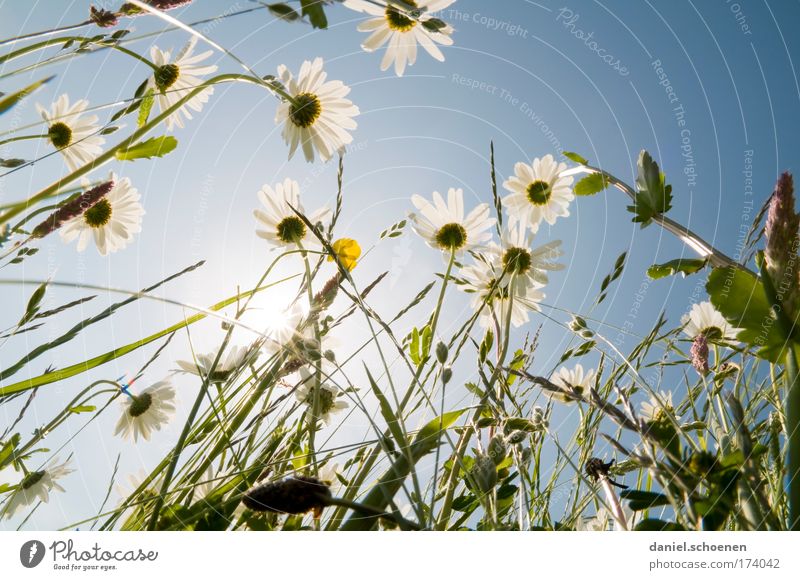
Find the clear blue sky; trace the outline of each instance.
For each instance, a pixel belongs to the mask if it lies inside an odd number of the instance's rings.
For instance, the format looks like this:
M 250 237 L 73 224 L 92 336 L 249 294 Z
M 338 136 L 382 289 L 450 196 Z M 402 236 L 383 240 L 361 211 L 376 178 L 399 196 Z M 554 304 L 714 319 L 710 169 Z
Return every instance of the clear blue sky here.
M 800 146 L 800 88 L 794 63 L 800 51 L 791 23 L 800 22 L 800 2 L 701 0 L 487 2 L 460 0 L 439 16 L 455 26 L 454 46 L 445 49 L 446 62 L 438 64 L 421 51 L 417 63 L 400 79 L 379 70 L 380 55 L 360 51 L 359 16 L 338 5 L 329 8 L 330 30 L 314 31 L 309 26 L 275 21 L 263 11 L 231 18 L 203 30 L 265 76 L 284 63 L 294 70 L 306 59 L 323 56 L 330 76 L 352 86 L 351 98 L 361 109 L 353 150 L 345 159 L 345 207 L 338 234 L 358 238 L 365 246 L 410 210 L 409 196 L 462 186 L 468 205 L 490 201 L 488 150 L 493 139 L 500 182 L 516 162 L 563 150 L 574 150 L 631 183 L 638 151 L 645 147 L 660 162 L 674 188 L 673 216 L 730 255 L 735 255 L 741 227 L 768 196 L 779 171 L 796 168 Z M 38 256 L 2 276 L 35 279 L 47 277 L 131 289 L 141 288 L 201 259 L 208 260 L 202 271 L 170 285 L 163 295 L 206 306 L 255 281 L 268 260 L 263 241 L 254 236 L 253 210 L 260 185 L 292 177 L 302 183 L 306 208 L 334 202 L 336 165 L 308 164 L 300 156 L 286 163 L 287 150 L 274 126 L 275 98 L 251 86 L 219 87 L 206 109 L 176 135 L 180 148 L 166 159 L 111 167 L 130 178 L 143 194 L 147 215 L 135 245 L 104 259 L 91 248 L 82 256 L 53 236 L 45 241 Z M 633 322 L 633 333 L 645 333 L 662 309 L 675 324 L 693 300 L 703 299 L 702 277 L 648 282 L 644 271 L 650 264 L 692 254 L 655 226 L 642 230 L 631 222 L 622 193 L 611 191 L 573 204 L 571 217 L 542 230 L 538 240 L 563 239 L 567 269 L 550 277 L 546 303 L 584 313 L 620 252 L 629 252 L 627 271 L 596 316 L 616 325 Z M 63 92 L 99 104 L 129 97 L 149 71 L 125 56 L 106 51 L 48 69 L 59 76 L 21 108 L 21 124 L 37 120 L 32 102 L 48 103 Z M 75 441 L 78 451 L 91 443 L 96 457 L 77 456 L 82 468 L 67 480 L 70 500 L 36 514 L 31 527 L 56 527 L 88 515 L 107 484 L 111 463 L 124 446 L 110 436 L 116 411 L 89 426 Z M 389 280 L 372 297 L 379 311 L 388 313 L 415 294 L 442 265 L 440 257 L 412 235 L 379 246 L 355 273 L 363 285 L 388 268 Z M 160 329 L 182 317 L 180 309 L 138 302 L 121 316 L 82 335 L 53 358 L 44 357 L 30 367 L 31 377 L 49 365 L 64 366 Z M 86 17 L 89 2 L 0 0 L 0 38 L 76 22 Z M 61 163 L 55 156 L 0 182 L 0 202 L 19 199 L 56 179 Z M 170 430 L 148 446 L 125 450 L 123 474 L 148 466 L 174 442 L 178 430 Z M 89 380 L 85 377 L 50 386 L 36 400 L 41 422 Z M 568 335 L 548 325 L 535 371 L 548 374 L 563 349 Z M 199 2 L 174 14 L 188 22 L 249 6 L 247 2 Z M 141 352 L 92 373 L 91 378 L 114 378 L 140 367 L 151 352 Z M 31 290 L 2 286 L 5 326 L 12 324 Z M 152 41 L 164 48 L 183 46 L 186 34 L 176 31 L 130 45 L 146 53 Z M 210 349 L 222 335 L 212 322 L 191 336 L 198 350 Z M 0 91 L 9 92 L 46 73 L 0 79 Z M 464 315 L 468 301 L 454 294 L 445 321 Z M 1 367 L 25 351 L 23 340 L 0 351 Z M 136 35 L 158 28 L 153 18 L 128 21 Z M 54 290 L 47 300 L 54 306 L 81 294 Z M 153 382 L 174 366 L 168 356 L 148 376 Z M 191 383 L 178 381 L 184 405 L 193 398 Z M 185 336 L 169 352 L 172 358 L 187 355 Z M 216 54 L 221 71 L 238 71 L 236 63 Z M 0 425 L 13 419 L 15 408 L 0 406 Z M 13 150 L 20 158 L 36 155 L 36 144 Z M 747 163 L 752 163 L 752 196 L 745 194 Z M 56 332 L 75 320 L 67 317 L 44 332 Z M 83 315 L 100 310 L 95 303 Z

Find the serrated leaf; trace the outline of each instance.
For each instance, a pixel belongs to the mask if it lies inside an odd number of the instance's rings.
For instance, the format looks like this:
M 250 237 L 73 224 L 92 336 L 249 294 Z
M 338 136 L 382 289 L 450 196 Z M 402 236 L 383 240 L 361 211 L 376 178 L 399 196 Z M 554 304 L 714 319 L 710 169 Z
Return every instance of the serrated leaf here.
M 146 92 L 142 98 L 137 121 L 137 126 L 142 127 L 146 124 L 153 106 L 155 91 L 151 86 Z
M 54 78 L 56 76 L 51 76 L 29 85 L 21 90 L 4 97 L 0 98 L 0 115 L 6 112 L 26 97 Z
M 323 29 L 327 28 L 327 18 L 324 11 L 322 1 L 320 0 L 300 0 L 303 16 L 308 16 L 313 27 Z
M 579 164 L 584 165 L 588 165 L 589 161 L 585 158 L 579 154 L 574 152 L 568 151 L 564 151 L 563 154 L 565 157 Z
M 637 191 L 633 205 L 628 206 L 628 210 L 635 214 L 633 221 L 637 223 L 641 223 L 643 227 L 649 224 L 656 215 L 663 214 L 671 209 L 671 186 L 665 183 L 665 176 L 660 170 L 658 165 L 646 150 L 642 150 L 637 163 L 638 173 L 636 181 Z
M 286 4 L 280 3 L 270 4 L 267 6 L 270 13 L 277 17 L 287 21 L 297 21 L 301 16 L 292 8 Z
M 115 157 L 119 160 L 124 160 L 129 161 L 144 158 L 163 157 L 172 151 L 178 146 L 178 140 L 171 136 L 162 136 L 149 139 L 143 142 L 137 144 L 129 148 L 120 150 L 115 153 Z
M 646 274 L 652 279 L 658 279 L 680 273 L 685 277 L 695 273 L 705 267 L 707 263 L 707 259 L 677 259 L 661 264 L 655 264 L 649 267 Z
M 606 177 L 598 172 L 584 177 L 575 184 L 574 189 L 574 194 L 581 196 L 593 195 L 608 188 L 609 183 Z
M 727 267 L 713 269 L 705 286 L 711 302 L 734 327 L 741 329 L 736 338 L 755 347 L 757 355 L 772 362 L 783 361 L 786 346 L 791 344 L 773 310 L 761 280 L 751 273 L 737 267 Z

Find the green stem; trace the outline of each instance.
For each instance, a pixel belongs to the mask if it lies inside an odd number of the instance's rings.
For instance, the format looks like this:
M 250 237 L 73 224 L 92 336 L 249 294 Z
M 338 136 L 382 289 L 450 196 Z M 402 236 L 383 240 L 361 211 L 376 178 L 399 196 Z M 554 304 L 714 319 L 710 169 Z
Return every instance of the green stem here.
M 51 39 L 30 45 L 12 52 L 0 57 L 0 66 L 4 63 L 37 51 L 58 45 L 63 45 L 69 42 L 83 42 L 91 39 L 86 37 L 72 36 L 67 37 L 62 37 Z M 135 58 L 146 64 L 155 70 L 159 68 L 155 64 L 138 54 L 115 43 L 111 44 L 104 43 L 103 46 L 117 50 Z
M 785 408 L 788 445 L 787 460 L 787 471 L 789 494 L 789 529 L 793 531 L 800 531 L 800 370 L 798 366 L 798 355 L 796 346 L 792 345 L 787 349 L 786 360 L 786 373 L 785 377 L 787 391 Z
M 10 138 L 4 140 L 0 140 L 0 145 L 4 145 L 9 143 L 26 140 L 40 139 L 49 137 L 45 134 L 41 134 L 37 135 L 28 135 Z

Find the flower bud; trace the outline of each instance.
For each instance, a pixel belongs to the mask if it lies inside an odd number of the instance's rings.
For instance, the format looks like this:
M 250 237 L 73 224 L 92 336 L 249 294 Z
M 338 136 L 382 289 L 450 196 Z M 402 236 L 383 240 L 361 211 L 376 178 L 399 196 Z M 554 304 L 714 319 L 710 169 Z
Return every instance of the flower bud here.
M 493 461 L 495 465 L 500 465 L 506 457 L 507 449 L 505 438 L 500 434 L 496 434 L 490 441 L 488 447 L 488 455 Z
M 479 490 L 484 493 L 487 493 L 493 489 L 497 482 L 497 473 L 496 466 L 491 457 L 480 454 L 475 458 L 475 462 L 470 472 L 471 476 Z
M 452 369 L 449 367 L 445 367 L 442 372 L 442 380 L 443 384 L 448 384 L 452 377 Z
M 445 364 L 447 360 L 448 356 L 448 347 L 441 341 L 439 341 L 436 346 L 435 353 L 438 360 L 440 364 Z

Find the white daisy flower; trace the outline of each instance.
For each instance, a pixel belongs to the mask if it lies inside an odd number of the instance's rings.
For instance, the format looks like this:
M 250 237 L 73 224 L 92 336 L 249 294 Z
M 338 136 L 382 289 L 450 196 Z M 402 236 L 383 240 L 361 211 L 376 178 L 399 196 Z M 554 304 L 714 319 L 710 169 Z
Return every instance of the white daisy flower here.
M 226 381 L 232 371 L 239 369 L 245 361 L 250 353 L 250 346 L 232 346 L 220 358 L 210 377 L 210 382 L 222 382 Z M 208 353 L 195 355 L 196 361 L 177 360 L 176 362 L 182 371 L 199 376 L 202 378 L 208 376 L 214 362 L 217 358 L 218 351 L 212 351 Z
M 551 241 L 535 249 L 532 248 L 534 235 L 529 229 L 525 220 L 521 220 L 514 225 L 509 224 L 502 232 L 500 244 L 490 243 L 490 250 L 502 266 L 508 277 L 515 274 L 516 283 L 528 286 L 540 286 L 548 283 L 547 271 L 563 270 L 565 266 L 553 261 L 563 255 L 560 240 Z
M 548 391 L 545 393 L 552 399 L 567 403 L 575 401 L 566 393 L 574 393 L 578 395 L 586 395 L 590 389 L 595 386 L 596 374 L 595 369 L 589 369 L 585 371 L 581 364 L 576 364 L 573 370 L 563 366 L 549 378 L 551 382 L 565 390 L 564 394 L 555 393 Z
M 496 220 L 490 217 L 488 204 L 484 203 L 477 206 L 464 218 L 463 189 L 448 188 L 447 204 L 437 190 L 433 194 L 433 204 L 419 195 L 413 195 L 411 201 L 421 214 L 411 213 L 410 217 L 414 230 L 434 249 L 459 252 L 472 249 L 488 241 L 491 237 L 489 230 Z
M 328 75 L 323 70 L 323 58 L 317 58 L 313 61 L 304 61 L 296 79 L 284 64 L 278 67 L 278 78 L 292 97 L 292 101 L 283 100 L 278 107 L 275 118 L 276 124 L 283 124 L 282 136 L 290 148 L 289 159 L 293 156 L 298 146 L 302 147 L 306 161 L 314 161 L 315 149 L 323 161 L 330 159 L 334 153 L 343 151 L 345 146 L 352 142 L 352 136 L 348 131 L 356 130 L 357 124 L 352 118 L 359 114 L 359 109 L 344 97 L 349 94 L 350 89 L 340 81 L 326 81 Z
M 496 322 L 503 326 L 511 301 L 511 323 L 513 327 L 518 327 L 529 321 L 528 312 L 540 310 L 538 303 L 546 296 L 538 289 L 542 286 L 538 284 L 528 285 L 514 283 L 513 288 L 513 301 L 508 277 L 504 276 L 502 266 L 485 258 L 475 260 L 473 265 L 462 268 L 460 272 L 464 282 L 462 289 L 467 292 L 474 293 L 471 303 L 473 310 L 481 310 L 479 322 L 483 328 L 495 328 Z
M 534 233 L 538 230 L 540 223 L 544 220 L 550 225 L 554 224 L 557 218 L 569 216 L 568 205 L 575 198 L 571 186 L 575 178 L 561 175 L 567 168 L 566 163 L 557 163 L 549 153 L 542 158 L 535 158 L 531 164 L 520 162 L 515 165 L 515 175 L 504 182 L 504 188 L 512 193 L 502 200 L 508 211 L 511 223 L 525 219 Z
M 58 479 L 62 478 L 75 470 L 69 468 L 69 460 L 59 464 L 57 458 L 53 458 L 43 469 L 27 473 L 19 483 L 16 489 L 12 492 L 3 509 L 2 516 L 11 519 L 19 509 L 32 505 L 38 500 L 44 503 L 49 502 L 51 491 L 56 490 L 64 493 L 64 488 L 58 483 Z
M 693 304 L 690 312 L 683 315 L 681 319 L 684 333 L 688 336 L 693 339 L 702 333 L 708 341 L 722 340 L 736 341 L 736 337 L 740 330 L 729 324 L 719 311 L 715 309 L 711 302 L 705 302 Z
M 341 411 L 349 407 L 347 402 L 339 397 L 340 391 L 336 386 L 322 380 L 319 385 L 318 406 L 318 418 L 323 424 L 328 425 L 332 419 L 332 415 Z M 307 405 L 311 408 L 314 402 L 314 391 L 315 373 L 313 368 L 310 370 L 304 367 L 300 370 L 301 382 L 295 390 L 295 395 L 298 401 Z
M 398 7 L 389 3 L 385 6 L 363 0 L 345 0 L 344 5 L 350 9 L 376 16 L 358 25 L 358 31 L 373 33 L 361 45 L 366 52 L 372 52 L 389 43 L 381 63 L 381 70 L 385 71 L 394 63 L 396 76 L 402 76 L 407 65 L 412 66 L 416 60 L 418 43 L 435 59 L 441 62 L 445 60 L 443 55 L 436 43 L 447 46 L 454 44 L 451 36 L 454 28 L 438 19 L 433 17 L 431 13 L 440 11 L 454 3 L 456 0 L 404 0 L 416 9 L 413 14 L 408 14 Z
M 658 392 L 658 397 L 651 395 L 649 401 L 645 401 L 641 403 L 640 412 L 640 417 L 646 422 L 650 422 L 660 418 L 664 412 L 674 415 L 675 419 L 679 420 L 680 416 L 675 413 L 673 404 L 672 391 L 662 391 Z
M 214 52 L 209 50 L 196 55 L 192 54 L 198 39 L 193 35 L 188 42 L 174 60 L 171 62 L 171 51 L 163 51 L 156 46 L 151 47 L 151 60 L 158 68 L 148 82 L 149 87 L 154 89 L 155 97 L 161 111 L 164 112 L 186 96 L 190 91 L 203 83 L 202 76 L 214 73 L 219 68 L 215 65 L 199 65 Z M 165 120 L 169 131 L 175 127 L 184 128 L 184 123 L 183 119 L 192 120 L 191 111 L 199 113 L 213 92 L 213 87 L 207 87 L 185 103 Z
M 47 137 L 51 143 L 63 156 L 68 168 L 72 172 L 89 163 L 102 153 L 102 146 L 106 141 L 99 133 L 100 127 L 97 123 L 98 117 L 94 115 L 88 116 L 81 116 L 89 104 L 87 100 L 80 100 L 70 105 L 68 94 L 63 94 L 53 103 L 49 112 L 39 104 L 36 105 L 37 110 L 48 125 Z
M 294 210 L 304 214 L 315 225 L 328 219 L 331 211 L 326 207 L 321 208 L 309 215 L 306 214 L 300 200 L 299 184 L 294 180 L 287 178 L 273 187 L 265 184 L 258 193 L 259 199 L 264 207 L 254 210 L 255 217 L 263 229 L 257 229 L 256 234 L 273 245 L 279 247 L 302 245 L 306 249 L 318 249 L 321 245 L 317 236 L 310 232 L 301 218 L 296 214 Z
M 81 252 L 85 250 L 89 242 L 93 238 L 100 254 L 104 256 L 124 248 L 133 240 L 133 235 L 141 231 L 141 221 L 145 211 L 140 201 L 140 195 L 128 178 L 119 179 L 111 172 L 109 179 L 114 184 L 110 192 L 86 211 L 68 221 L 59 230 L 62 240 L 67 244 L 78 238 L 77 250 Z
M 141 393 L 124 397 L 122 402 L 123 412 L 116 426 L 114 434 L 127 438 L 132 437 L 134 441 L 138 441 L 139 436 L 148 441 L 152 432 L 160 430 L 168 422 L 175 411 L 175 391 L 171 384 L 168 380 L 162 380 L 145 389 Z

